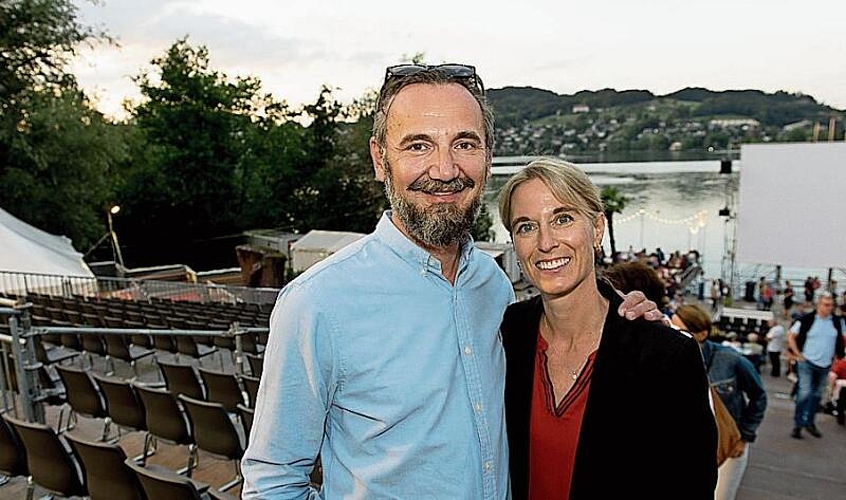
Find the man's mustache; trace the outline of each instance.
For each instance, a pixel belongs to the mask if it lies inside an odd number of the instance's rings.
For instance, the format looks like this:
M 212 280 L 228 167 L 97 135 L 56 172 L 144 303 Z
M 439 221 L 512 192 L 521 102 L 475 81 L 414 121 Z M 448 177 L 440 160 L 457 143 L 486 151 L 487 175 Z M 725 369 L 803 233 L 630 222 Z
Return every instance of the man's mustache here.
M 465 189 L 475 187 L 475 183 L 470 177 L 459 177 L 449 181 L 443 181 L 434 179 L 427 177 L 420 177 L 407 187 L 408 191 L 421 191 L 428 194 L 439 193 L 452 193 L 459 192 Z

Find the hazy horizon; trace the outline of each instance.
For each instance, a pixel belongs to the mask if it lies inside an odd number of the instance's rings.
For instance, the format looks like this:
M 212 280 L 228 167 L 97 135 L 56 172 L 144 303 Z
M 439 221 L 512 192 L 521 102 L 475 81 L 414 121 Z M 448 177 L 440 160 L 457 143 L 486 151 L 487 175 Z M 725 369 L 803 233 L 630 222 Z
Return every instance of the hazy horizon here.
M 432 0 L 418 6 L 378 0 L 281 3 L 268 0 L 146 0 L 103 0 L 93 3 L 75 0 L 83 23 L 104 29 L 120 43 L 120 49 L 102 44 L 82 51 L 71 69 L 100 110 L 110 115 L 120 114 L 122 100 L 140 98 L 131 77 L 151 70 L 150 60 L 161 56 L 177 39 L 187 36 L 190 44 L 208 46 L 211 67 L 231 77 L 257 77 L 266 91 L 294 106 L 314 102 L 324 84 L 332 87 L 338 100 L 347 103 L 380 85 L 385 67 L 422 52 L 429 63 L 461 62 L 475 65 L 488 88 L 529 86 L 567 95 L 583 90 L 646 90 L 661 96 L 688 87 L 701 87 L 716 91 L 754 89 L 769 93 L 780 91 L 810 95 L 820 103 L 846 110 L 846 57 L 846 39 L 843 35 L 846 3 L 829 0 L 808 4 L 784 0 L 721 0 L 678 2 L 667 0 L 599 0 L 589 3 L 531 0 L 507 8 Z

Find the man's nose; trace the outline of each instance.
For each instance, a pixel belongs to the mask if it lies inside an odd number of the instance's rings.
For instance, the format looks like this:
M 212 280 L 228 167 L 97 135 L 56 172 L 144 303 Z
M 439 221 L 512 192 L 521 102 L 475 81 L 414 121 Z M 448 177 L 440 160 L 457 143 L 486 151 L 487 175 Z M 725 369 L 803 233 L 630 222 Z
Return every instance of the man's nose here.
M 444 181 L 449 181 L 454 179 L 459 176 L 459 170 L 452 149 L 448 147 L 444 148 L 438 148 L 438 151 L 434 158 L 435 162 L 429 169 L 429 176 L 433 179 Z

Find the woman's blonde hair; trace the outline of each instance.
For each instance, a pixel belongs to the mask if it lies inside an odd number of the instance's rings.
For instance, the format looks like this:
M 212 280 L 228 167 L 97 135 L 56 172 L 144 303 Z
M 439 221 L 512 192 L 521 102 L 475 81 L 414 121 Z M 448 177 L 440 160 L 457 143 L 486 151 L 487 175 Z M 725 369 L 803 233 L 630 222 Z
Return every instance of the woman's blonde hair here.
M 547 186 L 558 201 L 569 205 L 595 223 L 598 216 L 604 212 L 604 207 L 599 190 L 585 173 L 574 164 L 554 158 L 543 158 L 534 161 L 512 176 L 500 191 L 498 202 L 501 221 L 507 230 L 511 233 L 511 215 L 513 194 L 517 187 L 526 182 L 533 179 L 539 179 Z

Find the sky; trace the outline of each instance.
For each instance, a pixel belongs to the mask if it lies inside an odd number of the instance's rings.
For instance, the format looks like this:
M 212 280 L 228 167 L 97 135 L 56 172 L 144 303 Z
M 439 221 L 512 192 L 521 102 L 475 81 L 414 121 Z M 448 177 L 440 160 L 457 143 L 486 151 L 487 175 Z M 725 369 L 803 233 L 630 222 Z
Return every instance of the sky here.
M 211 67 L 229 76 L 258 77 L 265 91 L 293 106 L 314 102 L 324 84 L 331 86 L 340 102 L 348 102 L 381 85 L 385 68 L 421 52 L 428 63 L 455 62 L 475 65 L 487 88 L 530 86 L 565 94 L 606 88 L 649 90 L 659 95 L 694 86 L 713 90 L 744 89 L 801 92 L 837 109 L 846 109 L 846 3 L 842 0 L 791 1 L 783 0 L 542 0 L 466 2 L 427 0 L 414 3 L 395 0 L 99 0 L 94 3 L 76 0 L 82 23 L 105 29 L 119 43 L 119 47 L 102 44 L 81 51 L 70 68 L 100 109 L 109 116 L 122 117 L 122 101 L 141 99 L 131 77 L 154 71 L 150 61 L 163 55 L 177 39 L 188 36 L 189 43 L 209 48 Z

